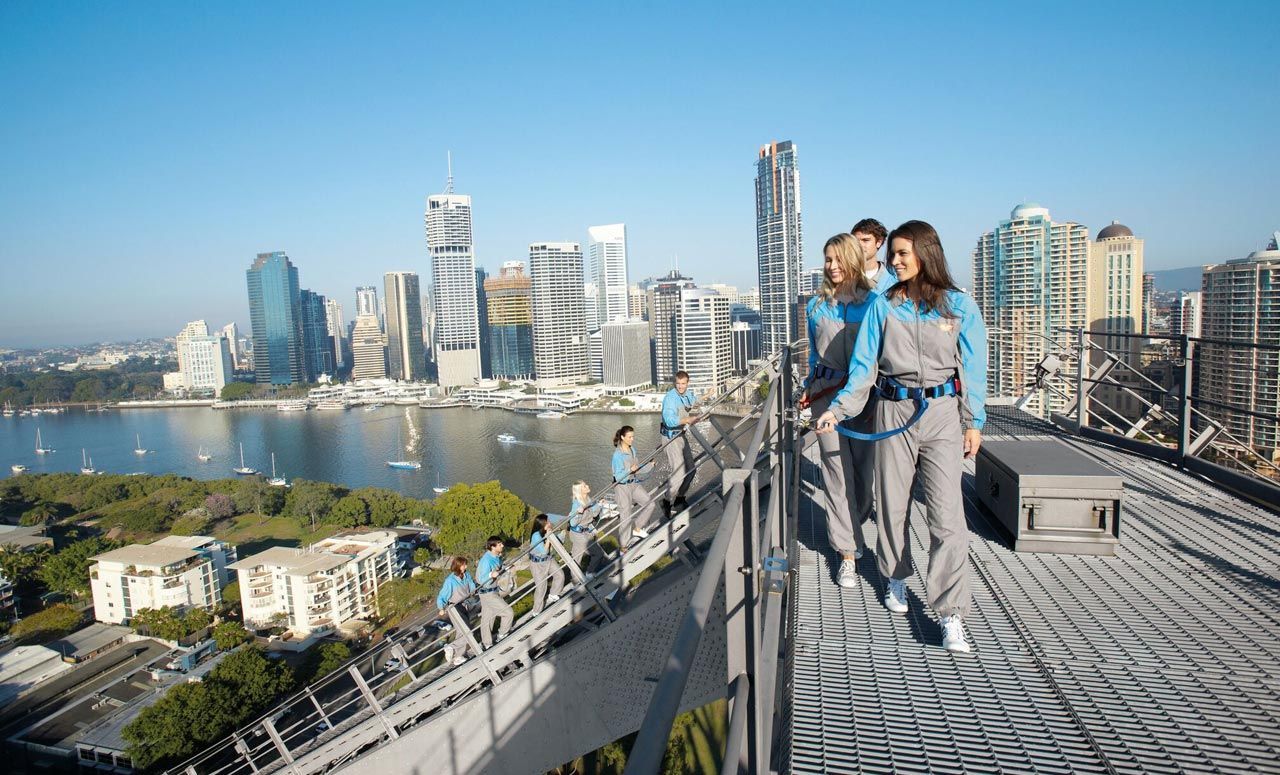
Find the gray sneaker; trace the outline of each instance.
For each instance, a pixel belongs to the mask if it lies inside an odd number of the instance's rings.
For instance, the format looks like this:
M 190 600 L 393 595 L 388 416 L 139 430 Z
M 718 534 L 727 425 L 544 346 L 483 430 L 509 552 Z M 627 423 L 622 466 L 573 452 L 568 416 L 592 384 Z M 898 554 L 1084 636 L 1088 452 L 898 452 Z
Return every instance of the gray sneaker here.
M 905 580 L 895 579 L 891 578 L 888 582 L 886 593 L 884 599 L 884 603 L 887 609 L 895 613 L 906 613 L 908 609 L 907 594 Z
M 851 559 L 842 559 L 837 576 L 837 584 L 841 587 L 847 589 L 853 589 L 857 587 L 856 561 Z

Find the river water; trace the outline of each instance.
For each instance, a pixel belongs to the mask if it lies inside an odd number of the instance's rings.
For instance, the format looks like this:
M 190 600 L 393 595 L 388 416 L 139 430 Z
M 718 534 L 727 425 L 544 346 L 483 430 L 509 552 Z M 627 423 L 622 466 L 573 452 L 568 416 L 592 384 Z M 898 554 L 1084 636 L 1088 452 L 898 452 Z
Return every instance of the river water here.
M 270 475 L 272 452 L 282 476 L 332 482 L 349 487 L 377 486 L 421 498 L 432 497 L 434 486 L 496 479 L 535 508 L 561 513 L 568 508 L 572 483 L 581 477 L 598 491 L 611 481 L 612 436 L 619 425 L 630 424 L 637 428 L 637 449 L 644 455 L 658 442 L 657 415 L 578 414 L 553 421 L 496 409 L 430 409 L 388 405 L 368 412 L 362 408 L 297 412 L 266 410 L 214 410 L 206 408 L 127 409 L 96 413 L 74 408 L 53 416 L 0 418 L 0 475 L 7 475 L 15 462 L 27 465 L 31 473 L 79 471 L 83 448 L 98 470 L 114 473 L 170 473 L 202 479 L 235 477 L 231 469 L 239 464 L 239 444 L 243 444 L 245 464 Z M 418 472 L 387 468 L 387 460 L 417 460 L 423 465 Z M 34 454 L 36 428 L 40 429 L 44 445 L 57 451 L 43 456 Z M 196 459 L 200 447 L 215 457 L 207 463 Z M 516 436 L 516 442 L 499 442 L 500 432 Z M 137 456 L 135 435 L 149 452 Z

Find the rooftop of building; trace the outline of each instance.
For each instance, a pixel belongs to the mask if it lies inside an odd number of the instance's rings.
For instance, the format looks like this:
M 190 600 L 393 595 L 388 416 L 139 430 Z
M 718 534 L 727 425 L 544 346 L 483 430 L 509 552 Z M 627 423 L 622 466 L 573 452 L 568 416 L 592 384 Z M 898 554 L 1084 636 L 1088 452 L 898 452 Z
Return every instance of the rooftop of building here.
M 192 549 L 196 549 L 201 548 L 211 543 L 218 543 L 219 539 L 209 536 L 187 536 L 169 535 L 154 542 L 149 546 L 165 546 Z
M 142 567 L 164 567 L 178 564 L 199 556 L 198 552 L 189 547 L 169 545 L 158 542 L 150 545 L 135 544 L 123 547 L 96 556 L 90 559 L 99 562 L 109 562 Z
M 228 565 L 229 570 L 243 570 L 250 571 L 259 567 L 282 568 L 286 575 L 307 575 L 340 567 L 347 562 L 347 558 L 323 552 L 310 552 L 303 549 L 288 547 L 272 547 Z
M 1097 235 L 1097 240 L 1100 241 L 1104 239 L 1115 238 L 1133 237 L 1134 234 L 1130 228 L 1114 220 L 1110 224 L 1099 231 Z

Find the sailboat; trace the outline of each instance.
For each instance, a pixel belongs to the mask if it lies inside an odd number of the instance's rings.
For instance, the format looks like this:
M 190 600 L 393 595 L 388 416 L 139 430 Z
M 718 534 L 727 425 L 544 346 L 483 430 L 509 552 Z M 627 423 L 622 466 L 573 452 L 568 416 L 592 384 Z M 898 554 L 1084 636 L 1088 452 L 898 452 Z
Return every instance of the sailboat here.
M 140 434 L 135 434 L 136 445 L 133 451 L 135 454 L 140 456 L 148 453 L 147 449 L 142 447 L 140 441 Z
M 6 401 L 3 408 L 3 416 L 8 417 L 13 417 L 15 413 L 11 403 L 8 401 Z
M 437 484 L 433 488 L 433 492 L 437 494 L 442 494 L 447 492 L 448 488 L 443 487 L 441 484 L 440 475 L 439 471 L 437 471 Z
M 198 450 L 197 459 L 201 462 L 208 462 L 212 459 L 212 455 L 203 451 L 203 447 L 201 445 Z
M 386 465 L 394 469 L 405 470 L 411 470 L 416 471 L 421 469 L 421 463 L 416 461 L 406 460 L 397 460 L 395 461 L 387 461 Z M 401 441 L 400 430 L 397 428 L 397 442 L 396 449 L 399 453 L 401 446 Z
M 86 449 L 82 448 L 82 466 L 80 470 L 81 474 L 88 475 L 93 475 L 97 473 L 96 469 L 93 467 L 92 460 L 87 457 Z
M 49 447 L 44 447 L 42 441 L 40 429 L 37 427 L 36 440 L 35 453 L 39 455 L 43 455 L 54 452 L 56 449 Z
M 272 469 L 272 475 L 268 482 L 268 484 L 272 486 L 288 488 L 290 486 L 286 478 L 277 476 L 274 453 L 271 453 Z
M 243 445 L 241 442 L 239 446 L 240 452 L 240 466 L 232 469 L 235 474 L 243 476 L 248 476 L 257 475 L 259 472 L 255 469 L 246 466 L 244 462 Z

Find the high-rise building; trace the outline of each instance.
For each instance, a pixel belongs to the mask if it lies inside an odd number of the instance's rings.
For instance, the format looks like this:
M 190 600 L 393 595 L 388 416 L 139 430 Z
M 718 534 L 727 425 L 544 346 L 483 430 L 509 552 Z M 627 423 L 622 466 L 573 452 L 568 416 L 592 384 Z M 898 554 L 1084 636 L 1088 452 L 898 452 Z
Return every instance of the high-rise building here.
M 323 375 L 331 375 L 335 372 L 333 342 L 328 332 L 327 311 L 327 301 L 324 296 L 302 288 L 299 295 L 300 311 L 303 333 L 304 367 L 306 381 L 315 382 Z
M 344 322 L 342 305 L 335 299 L 327 299 L 325 307 L 327 333 L 331 340 L 331 344 L 334 356 L 334 371 L 345 371 L 350 365 L 350 355 L 348 347 L 347 332 Z
M 451 175 L 445 193 L 428 196 L 425 216 L 427 241 L 432 261 L 432 297 L 434 301 L 434 324 L 432 349 L 439 372 L 439 384 L 446 388 L 472 384 L 482 376 L 480 353 L 471 196 L 453 193 Z M 578 282 L 580 295 L 581 273 Z
M 421 301 L 418 275 L 414 272 L 398 271 L 384 274 L 384 299 L 387 311 L 386 325 L 389 377 L 395 380 L 416 381 L 424 378 L 426 366 L 421 315 Z
M 1155 278 L 1154 274 L 1147 273 L 1142 275 L 1142 334 L 1153 334 L 1153 323 L 1156 311 L 1155 294 Z
M 639 284 L 633 284 L 628 287 L 628 314 L 630 318 L 637 318 L 648 321 L 648 311 L 646 290 L 641 288 Z
M 206 337 L 210 334 L 205 320 L 196 320 L 188 323 L 175 337 L 175 350 L 179 373 L 185 371 L 185 362 L 184 343 L 193 337 Z
M 1201 325 L 1204 341 L 1197 344 L 1194 355 L 1199 369 L 1197 395 L 1214 403 L 1202 402 L 1195 407 L 1224 425 L 1233 436 L 1273 462 L 1280 462 L 1280 429 L 1275 418 L 1280 415 L 1280 232 L 1276 232 L 1268 248 L 1222 264 L 1205 266 L 1203 275 Z
M 600 288 L 593 282 L 585 282 L 583 288 L 584 318 L 584 327 L 587 332 L 593 332 L 598 330 L 601 322 L 600 316 Z
M 589 281 L 594 283 L 598 291 L 598 311 L 596 319 L 599 326 L 614 320 L 627 319 L 630 315 L 629 306 L 626 225 L 616 224 L 589 227 L 588 253 Z
M 739 296 L 739 304 L 757 312 L 761 310 L 760 288 L 753 288 L 745 292 L 742 292 Z
M 758 155 L 755 189 L 759 288 L 762 322 L 762 345 L 766 356 L 772 355 L 797 338 L 793 314 L 799 288 L 802 251 L 801 202 L 796 146 L 789 140 L 763 146 Z
M 683 290 L 676 320 L 677 366 L 690 374 L 690 384 L 700 392 L 719 393 L 732 374 L 732 341 L 728 299 L 708 289 L 696 288 Z
M 222 334 L 228 341 L 231 353 L 233 368 L 235 371 L 246 370 L 249 368 L 246 360 L 245 353 L 244 344 L 237 325 L 234 321 L 224 326 L 222 330 Z
M 1142 332 L 1144 309 L 1141 283 L 1144 259 L 1144 241 L 1134 236 L 1131 229 L 1115 221 L 1098 232 L 1097 240 L 1090 245 L 1089 267 L 1088 326 L 1091 331 L 1112 334 L 1138 334 Z M 1135 368 L 1139 365 L 1141 350 L 1141 339 L 1121 336 L 1094 337 L 1092 342 L 1125 359 Z
M 680 274 L 678 270 L 674 270 L 650 283 L 646 291 L 648 315 L 654 362 L 654 384 L 660 386 L 670 383 L 676 369 L 675 323 L 680 304 L 681 294 L 686 290 L 696 287 L 692 279 Z
M 376 314 L 359 315 L 355 320 L 351 335 L 351 344 L 353 363 L 351 376 L 352 380 L 375 379 L 383 379 L 387 377 L 387 353 L 386 338 L 379 325 Z
M 246 274 L 253 341 L 255 380 L 258 384 L 286 385 L 306 381 L 298 272 L 284 252 L 260 253 Z
M 204 320 L 189 323 L 176 337 L 176 346 L 180 377 L 178 381 L 187 392 L 217 395 L 233 377 L 233 369 L 230 344 L 222 333 L 210 335 Z
M 588 348 L 588 371 L 591 379 L 600 382 L 604 382 L 604 367 L 605 353 L 602 329 L 598 328 L 587 336 Z
M 532 281 L 533 339 L 535 369 L 538 380 L 554 384 L 579 380 L 588 375 L 587 347 L 582 287 L 583 256 L 580 244 L 575 242 L 544 242 L 530 244 L 529 264 Z
M 807 295 L 811 296 L 817 293 L 821 287 L 824 277 L 824 271 L 821 267 L 814 269 L 807 269 L 802 272 L 799 293 L 803 295 Z
M 980 237 L 973 253 L 974 296 L 989 330 L 989 360 L 988 383 L 990 395 L 1004 397 L 1021 396 L 1034 376 L 1036 366 L 1063 336 L 1058 329 L 1078 329 L 1087 325 L 1089 308 L 1089 236 L 1085 225 L 1053 222 L 1047 209 L 1031 202 L 1015 207 L 1008 219 Z M 1041 393 L 1030 398 L 1026 407 L 1033 412 L 1059 408 L 1065 400 Z
M 477 309 L 479 322 L 479 347 L 482 378 L 487 379 L 493 377 L 492 366 L 491 342 L 489 333 L 488 318 L 487 296 L 485 290 L 485 283 L 488 277 L 487 272 L 482 268 L 476 268 Z
M 735 375 L 745 375 L 749 369 L 749 363 L 760 358 L 760 327 L 744 321 L 739 321 L 731 324 L 732 350 L 732 370 Z
M 720 283 L 712 283 L 699 286 L 712 290 L 725 297 L 730 301 L 731 308 L 740 304 L 740 295 L 739 290 L 736 286 Z
M 372 286 L 361 286 L 356 289 L 356 303 L 355 316 L 370 315 L 376 317 L 380 317 L 380 307 L 376 287 Z
M 1170 314 L 1170 334 L 1174 336 L 1188 336 L 1197 338 L 1202 336 L 1202 303 L 1203 293 L 1199 291 L 1180 293 L 1179 298 L 1172 308 Z
M 490 277 L 483 281 L 488 310 L 487 325 L 489 331 L 491 376 L 498 378 L 529 378 L 534 374 L 532 296 L 532 281 L 524 272 L 524 262 L 510 261 L 504 263 L 497 277 Z
M 633 392 L 651 384 L 651 345 L 648 322 L 637 318 L 610 321 L 603 325 L 600 330 L 603 354 L 602 377 L 604 383 L 625 392 Z

